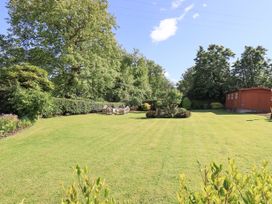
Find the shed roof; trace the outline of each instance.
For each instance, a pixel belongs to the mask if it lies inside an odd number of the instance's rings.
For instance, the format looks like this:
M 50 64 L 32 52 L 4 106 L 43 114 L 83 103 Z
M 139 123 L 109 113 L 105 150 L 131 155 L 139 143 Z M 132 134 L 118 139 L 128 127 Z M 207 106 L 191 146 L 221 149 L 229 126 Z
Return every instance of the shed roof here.
M 256 90 L 260 90 L 271 91 L 272 93 L 272 89 L 264 87 L 254 87 L 250 88 L 243 88 L 233 91 L 227 92 L 229 93 L 233 93 L 239 91 L 247 91 Z
M 239 89 L 239 91 L 243 91 L 256 90 L 262 90 L 271 91 L 272 89 L 264 87 L 254 87 L 250 88 L 245 88 Z

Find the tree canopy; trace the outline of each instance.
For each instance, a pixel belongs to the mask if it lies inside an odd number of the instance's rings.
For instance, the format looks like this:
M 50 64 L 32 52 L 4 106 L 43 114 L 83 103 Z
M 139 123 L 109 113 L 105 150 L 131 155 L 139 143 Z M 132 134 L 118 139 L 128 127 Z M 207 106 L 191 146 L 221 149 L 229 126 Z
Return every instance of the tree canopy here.
M 0 36 L 0 67 L 7 68 L 20 63 L 28 63 L 40 67 L 48 72 L 48 77 L 54 84 L 53 95 L 57 97 L 74 98 L 86 98 L 96 100 L 123 101 L 132 101 L 139 103 L 146 99 L 156 98 L 172 86 L 168 79 L 164 75 L 164 69 L 151 60 L 147 59 L 137 50 L 129 53 L 121 48 L 115 37 L 114 30 L 118 28 L 115 18 L 108 11 L 108 0 L 57 0 L 9 0 L 8 4 L 10 29 L 9 35 L 5 36 Z
M 210 45 L 206 50 L 202 47 L 199 48 L 195 60 L 195 64 L 190 68 L 185 71 L 177 85 L 178 89 L 191 99 L 199 100 L 218 101 L 223 102 L 226 92 L 239 89 L 239 88 L 260 87 L 272 87 L 272 72 L 270 59 L 267 58 L 266 54 L 267 50 L 260 46 L 255 47 L 246 46 L 244 51 L 241 56 L 241 58 L 232 63 L 231 59 L 235 56 L 231 50 L 218 45 Z

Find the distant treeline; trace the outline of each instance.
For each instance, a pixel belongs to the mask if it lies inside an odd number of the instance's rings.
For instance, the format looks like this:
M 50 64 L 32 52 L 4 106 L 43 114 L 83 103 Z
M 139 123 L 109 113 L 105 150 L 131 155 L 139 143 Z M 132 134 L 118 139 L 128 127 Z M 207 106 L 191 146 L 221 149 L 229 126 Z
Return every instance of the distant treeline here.
M 255 47 L 247 46 L 241 56 L 232 63 L 235 54 L 230 49 L 217 45 L 210 45 L 206 50 L 202 47 L 200 47 L 194 60 L 195 64 L 184 73 L 177 86 L 180 91 L 193 100 L 212 101 L 217 101 L 224 102 L 226 92 L 239 89 L 239 88 L 262 87 L 272 87 L 272 66 L 271 61 L 267 56 L 267 50 L 260 46 Z

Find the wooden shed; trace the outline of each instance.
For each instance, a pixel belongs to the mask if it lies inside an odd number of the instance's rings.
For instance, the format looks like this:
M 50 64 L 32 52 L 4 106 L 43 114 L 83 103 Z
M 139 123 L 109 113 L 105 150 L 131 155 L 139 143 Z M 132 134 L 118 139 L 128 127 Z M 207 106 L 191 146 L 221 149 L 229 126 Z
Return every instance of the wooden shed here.
M 243 88 L 245 89 L 240 89 L 237 91 L 231 92 L 226 95 L 226 101 L 225 105 L 227 109 L 238 112 L 243 113 L 248 112 L 265 113 L 270 112 L 270 107 L 272 107 L 272 90 L 268 88 Z

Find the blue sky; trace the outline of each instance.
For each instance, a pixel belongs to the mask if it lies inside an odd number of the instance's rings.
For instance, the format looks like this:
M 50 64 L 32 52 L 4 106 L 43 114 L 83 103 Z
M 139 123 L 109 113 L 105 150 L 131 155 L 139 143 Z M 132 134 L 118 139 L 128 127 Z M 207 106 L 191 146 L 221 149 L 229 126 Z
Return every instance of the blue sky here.
M 271 26 L 272 14 L 271 10 L 272 6 L 272 0 L 167 0 L 109 0 L 110 4 L 110 12 L 116 17 L 119 28 L 115 33 L 120 44 L 130 52 L 133 48 L 138 48 L 144 55 L 162 65 L 166 71 L 169 78 L 174 81 L 177 81 L 185 70 L 192 65 L 199 45 L 206 47 L 211 43 L 220 44 L 231 49 L 239 56 L 243 50 L 245 45 L 262 45 L 268 49 L 272 48 L 272 28 Z M 6 33 L 7 25 L 4 19 L 8 17 L 4 0 L 0 2 L 0 33 Z M 269 57 L 272 57 L 272 52 L 269 50 Z

